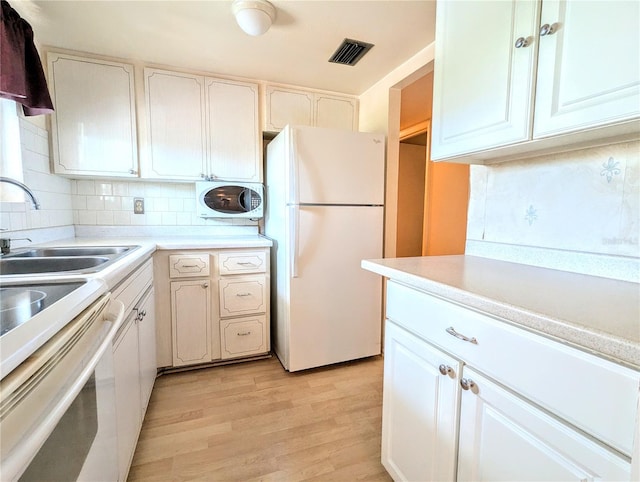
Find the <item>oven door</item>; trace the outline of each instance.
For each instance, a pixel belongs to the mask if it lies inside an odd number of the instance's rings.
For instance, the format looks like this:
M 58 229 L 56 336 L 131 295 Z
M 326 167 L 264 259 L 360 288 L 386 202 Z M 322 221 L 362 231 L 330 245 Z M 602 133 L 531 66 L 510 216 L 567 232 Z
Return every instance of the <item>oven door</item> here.
M 124 306 L 119 302 L 109 300 L 109 295 L 105 295 L 69 324 L 27 360 L 0 382 L 0 447 L 3 480 L 50 481 L 117 481 L 117 468 L 114 376 L 111 343 L 116 330 L 124 315 Z

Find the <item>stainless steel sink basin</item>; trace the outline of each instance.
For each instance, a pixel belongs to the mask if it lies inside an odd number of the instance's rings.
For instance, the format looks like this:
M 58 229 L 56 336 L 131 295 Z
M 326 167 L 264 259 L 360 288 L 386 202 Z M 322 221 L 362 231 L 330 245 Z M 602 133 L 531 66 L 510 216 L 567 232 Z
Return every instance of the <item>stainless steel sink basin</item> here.
M 17 250 L 0 258 L 0 276 L 7 275 L 25 275 L 66 273 L 83 274 L 100 271 L 140 246 L 133 246 L 79 246 L 31 248 Z
M 8 258 L 0 259 L 0 275 L 10 275 L 23 274 L 44 273 L 78 271 L 87 272 L 96 271 L 96 267 L 108 262 L 111 258 L 103 256 L 66 256 L 64 257 L 54 257 Z
M 82 247 L 57 247 L 35 248 L 17 252 L 7 255 L 6 258 L 45 257 L 58 257 L 81 256 L 107 256 L 123 254 L 131 249 L 131 246 L 110 246 Z

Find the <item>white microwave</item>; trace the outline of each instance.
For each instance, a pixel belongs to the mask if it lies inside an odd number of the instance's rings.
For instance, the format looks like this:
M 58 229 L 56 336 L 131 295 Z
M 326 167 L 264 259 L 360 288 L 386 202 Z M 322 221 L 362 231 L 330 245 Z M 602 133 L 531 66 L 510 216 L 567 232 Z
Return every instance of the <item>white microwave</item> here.
M 196 207 L 198 216 L 205 218 L 248 218 L 257 219 L 263 217 L 264 209 L 264 186 L 259 183 L 250 183 L 215 181 L 196 182 Z

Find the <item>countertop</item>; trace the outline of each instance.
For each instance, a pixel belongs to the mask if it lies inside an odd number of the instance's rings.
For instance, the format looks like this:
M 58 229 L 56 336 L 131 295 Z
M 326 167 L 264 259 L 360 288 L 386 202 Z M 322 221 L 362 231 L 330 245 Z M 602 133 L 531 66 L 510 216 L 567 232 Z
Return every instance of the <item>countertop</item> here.
M 83 286 L 52 305 L 26 322 L 0 337 L 0 379 L 5 376 L 60 330 L 64 326 L 89 306 L 101 296 L 114 288 L 157 250 L 194 249 L 233 249 L 257 247 L 271 247 L 272 241 L 261 235 L 241 236 L 182 236 L 155 238 L 143 237 L 68 238 L 17 249 L 13 251 L 17 251 L 34 247 L 69 246 L 137 246 L 132 251 L 101 271 L 86 274 L 70 273 L 62 274 L 0 275 L 0 285 L 7 287 L 11 285 L 41 282 L 87 281 Z
M 636 369 L 640 369 L 640 284 L 478 257 L 461 255 L 445 256 L 362 260 L 363 268 L 399 282 L 479 311 Z

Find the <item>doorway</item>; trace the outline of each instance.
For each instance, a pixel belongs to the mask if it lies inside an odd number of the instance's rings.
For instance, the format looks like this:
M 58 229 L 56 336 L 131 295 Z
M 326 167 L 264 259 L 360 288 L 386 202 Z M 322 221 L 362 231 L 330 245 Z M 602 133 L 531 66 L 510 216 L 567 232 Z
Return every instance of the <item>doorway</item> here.
M 408 83 L 400 89 L 400 116 L 398 158 L 397 199 L 395 253 L 396 257 L 465 254 L 467 213 L 469 190 L 469 166 L 464 164 L 431 162 L 430 155 L 431 113 L 433 93 L 433 70 Z

